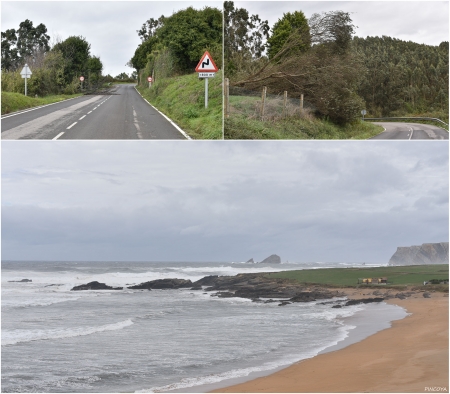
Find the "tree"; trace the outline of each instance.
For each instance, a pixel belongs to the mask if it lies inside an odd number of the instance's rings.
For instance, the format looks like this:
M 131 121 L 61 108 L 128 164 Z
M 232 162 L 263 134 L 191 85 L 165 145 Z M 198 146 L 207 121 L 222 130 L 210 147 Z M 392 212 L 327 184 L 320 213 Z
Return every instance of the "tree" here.
M 162 15 L 161 17 L 157 19 L 151 18 L 144 23 L 139 31 L 138 29 L 137 32 L 143 42 L 154 36 L 158 27 L 163 25 L 165 17 Z
M 2 40 L 1 44 L 2 58 L 2 68 L 8 70 L 14 70 L 22 66 L 26 61 L 32 67 L 36 59 L 44 57 L 42 55 L 50 50 L 49 43 L 50 36 L 46 34 L 47 30 L 46 26 L 42 23 L 35 27 L 33 26 L 33 22 L 27 19 L 23 22 L 21 22 L 18 29 L 9 29 L 1 33 Z
M 33 52 L 40 50 L 46 52 L 50 50 L 48 42 L 51 37 L 46 34 L 47 30 L 45 25 L 41 23 L 37 27 L 33 27 L 33 22 L 27 19 L 23 22 L 21 22 L 17 31 L 17 47 L 19 56 L 23 58 L 33 55 Z
M 121 73 L 114 78 L 117 79 L 122 80 L 126 79 L 129 79 L 130 77 L 124 72 Z
M 52 51 L 60 51 L 64 57 L 65 63 L 65 70 L 64 72 L 66 83 L 70 83 L 76 77 L 80 76 L 87 67 L 87 65 L 90 55 L 90 44 L 81 36 L 71 36 L 62 42 L 55 45 L 52 49 Z
M 202 10 L 196 10 L 192 7 L 174 13 L 171 17 L 164 18 L 164 24 L 157 30 L 156 35 L 162 44 L 169 49 L 175 60 L 175 64 L 181 72 L 193 71 L 205 50 L 209 50 L 219 68 L 222 62 L 222 12 L 216 8 L 206 7 Z
M 269 59 L 274 57 L 283 47 L 292 35 L 292 34 L 297 32 L 296 39 L 301 40 L 296 47 L 297 50 L 304 52 L 308 50 L 310 46 L 310 39 L 308 22 L 302 11 L 295 11 L 292 13 L 285 13 L 282 18 L 275 23 L 272 29 L 272 35 L 267 39 L 268 47 L 268 53 Z
M 267 20 L 261 20 L 257 14 L 253 15 L 249 15 L 248 11 L 243 8 L 235 8 L 233 1 L 224 1 L 224 45 L 225 75 L 230 76 L 241 71 L 249 66 L 252 62 L 257 61 L 262 57 L 266 49 L 266 41 L 269 35 L 270 28 Z
M 279 50 L 261 67 L 255 72 L 245 76 L 240 80 L 232 81 L 232 85 L 243 87 L 252 90 L 258 90 L 265 85 L 270 93 L 280 94 L 284 91 L 289 91 L 290 97 L 305 94 L 309 102 L 315 106 L 317 114 L 328 117 L 333 122 L 343 124 L 351 121 L 359 116 L 359 112 L 364 106 L 364 102 L 357 93 L 365 70 L 359 55 L 350 51 L 351 45 L 346 40 L 347 34 L 353 31 L 351 20 L 338 11 L 319 15 L 310 20 L 310 33 L 307 28 L 292 29 L 290 34 L 285 34 L 286 39 Z M 281 19 L 278 25 L 282 32 L 289 31 L 288 24 Z M 307 44 L 310 36 L 315 44 L 308 49 Z M 285 15 L 285 21 L 290 19 Z
M 352 20 L 349 13 L 346 13 L 342 11 L 335 11 L 331 12 L 324 12 L 320 14 L 316 13 L 311 16 L 309 23 L 312 45 L 328 43 L 333 45 L 336 52 L 341 53 L 348 49 L 353 35 L 355 32 L 355 27 L 352 23 Z
M 19 57 L 17 48 L 15 47 L 17 40 L 16 32 L 15 29 L 9 29 L 4 32 L 1 32 L 1 59 L 2 69 L 7 70 L 12 70 L 16 68 L 18 63 Z
M 97 83 L 99 80 L 101 76 L 103 68 L 103 65 L 99 57 L 93 56 L 88 59 L 86 66 L 87 75 L 89 79 L 88 82 L 91 83 Z
M 134 55 L 131 59 L 128 65 L 138 70 L 144 69 L 148 61 L 147 57 L 155 48 L 159 41 L 157 37 L 153 36 L 142 42 L 135 51 Z

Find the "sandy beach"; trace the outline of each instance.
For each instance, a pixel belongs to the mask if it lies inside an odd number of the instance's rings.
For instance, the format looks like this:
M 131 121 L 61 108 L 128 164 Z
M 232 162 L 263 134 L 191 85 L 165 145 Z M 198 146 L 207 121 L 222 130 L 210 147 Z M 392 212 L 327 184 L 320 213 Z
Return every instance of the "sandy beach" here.
M 395 298 L 385 302 L 405 308 L 410 315 L 401 320 L 394 321 L 391 328 L 383 330 L 359 342 L 340 350 L 319 355 L 313 358 L 300 362 L 271 375 L 214 391 L 215 392 L 286 392 L 440 392 L 449 392 L 449 301 L 448 294 L 433 292 L 430 298 L 424 298 L 421 292 L 403 300 Z M 349 298 L 360 298 L 371 295 L 361 294 L 361 290 L 350 292 L 346 288 Z

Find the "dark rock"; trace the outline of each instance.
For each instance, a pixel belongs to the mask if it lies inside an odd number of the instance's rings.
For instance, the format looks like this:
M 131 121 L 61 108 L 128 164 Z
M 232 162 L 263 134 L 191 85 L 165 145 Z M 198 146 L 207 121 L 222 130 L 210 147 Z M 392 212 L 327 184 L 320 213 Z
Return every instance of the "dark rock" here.
M 250 259 L 245 263 L 254 263 L 254 259 L 252 258 Z
M 331 307 L 333 308 L 342 308 L 342 305 L 335 305 L 333 306 Z
M 347 301 L 344 306 L 349 306 L 354 305 L 372 303 L 377 302 L 381 302 L 385 299 L 383 298 L 366 298 L 364 299 L 355 299 Z
M 212 296 L 216 296 L 220 298 L 230 298 L 235 297 L 234 293 L 228 292 L 218 292 L 210 295 Z
M 60 286 L 65 284 L 51 284 L 49 285 L 43 286 L 45 287 Z
M 121 290 L 124 288 L 122 287 L 117 287 L 115 288 L 107 285 L 103 283 L 100 283 L 96 281 L 94 281 L 87 284 L 76 286 L 71 289 L 71 291 L 90 290 Z
M 150 281 L 137 285 L 128 287 L 128 289 L 175 289 L 191 287 L 193 286 L 192 280 L 176 279 L 160 279 L 156 280 Z
M 428 292 L 424 292 L 423 295 L 424 298 L 431 298 L 431 294 Z
M 285 301 L 281 302 L 278 306 L 283 306 L 291 304 L 291 302 Z
M 217 275 L 213 275 L 211 276 L 207 276 L 198 280 L 192 283 L 193 287 L 204 286 L 210 286 L 214 285 L 219 277 Z
M 202 290 L 202 286 L 194 286 L 189 290 Z
M 19 281 L 7 281 L 10 282 L 17 282 L 19 283 L 32 282 L 32 280 L 28 279 L 23 279 Z
M 278 255 L 274 254 L 261 261 L 261 264 L 265 263 L 270 264 L 279 264 L 281 263 L 281 259 Z

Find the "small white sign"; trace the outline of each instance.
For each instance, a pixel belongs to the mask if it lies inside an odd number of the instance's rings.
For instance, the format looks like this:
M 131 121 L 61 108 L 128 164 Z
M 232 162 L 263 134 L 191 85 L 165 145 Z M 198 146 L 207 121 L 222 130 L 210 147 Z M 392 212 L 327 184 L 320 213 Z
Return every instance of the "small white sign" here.
M 22 78 L 31 78 L 29 77 L 33 74 L 32 73 L 30 69 L 26 63 L 25 65 L 21 71 L 20 74 Z
M 367 115 L 365 114 L 367 113 L 365 109 L 361 111 L 362 116 L 363 115 Z
M 149 77 L 147 78 L 148 82 L 152 82 L 152 77 Z
M 199 72 L 198 75 L 199 78 L 210 78 L 215 77 L 215 73 L 213 72 L 204 72 L 206 73 Z
M 80 78 L 79 78 L 82 83 L 84 80 L 84 76 L 80 76 Z

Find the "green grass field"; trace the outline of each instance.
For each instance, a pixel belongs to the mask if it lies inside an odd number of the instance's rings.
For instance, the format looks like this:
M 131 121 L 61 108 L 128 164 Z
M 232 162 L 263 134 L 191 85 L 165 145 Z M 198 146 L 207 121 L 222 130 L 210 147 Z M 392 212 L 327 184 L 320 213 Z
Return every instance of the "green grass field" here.
M 81 96 L 81 94 L 69 95 L 54 95 L 43 97 L 33 98 L 35 97 L 29 97 L 19 93 L 3 92 L 1 94 L 1 115 L 25 109 L 53 103 L 62 101 L 67 99 L 76 97 Z
M 208 88 L 208 108 L 205 108 L 205 83 L 203 79 L 199 79 L 197 73 L 181 76 L 157 80 L 151 88 L 139 86 L 137 88 L 142 95 L 154 106 L 174 121 L 190 136 L 194 139 L 223 139 L 222 126 L 222 84 L 221 72 L 217 72 L 215 77 L 209 79 Z
M 291 271 L 267 274 L 269 277 L 292 279 L 302 283 L 349 287 L 358 286 L 358 278 L 388 277 L 388 286 L 422 286 L 424 281 L 428 281 L 432 279 L 439 279 L 443 280 L 449 278 L 449 265 L 423 265 L 421 266 L 397 266 L 366 268 L 339 268 L 319 269 Z M 371 285 L 371 287 L 383 287 L 386 285 Z

